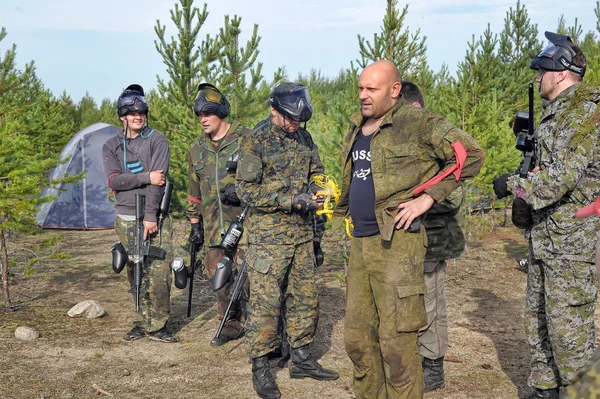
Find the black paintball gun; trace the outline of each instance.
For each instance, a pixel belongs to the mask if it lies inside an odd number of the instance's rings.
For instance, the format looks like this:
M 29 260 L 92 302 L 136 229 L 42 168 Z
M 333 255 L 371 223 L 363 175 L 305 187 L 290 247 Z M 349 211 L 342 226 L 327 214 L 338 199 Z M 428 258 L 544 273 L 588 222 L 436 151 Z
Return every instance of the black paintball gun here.
M 190 242 L 189 248 L 190 258 L 190 266 L 188 270 L 184 269 L 189 276 L 189 283 L 190 281 L 188 296 L 187 317 L 191 316 L 192 301 L 193 293 L 193 285 L 195 272 L 198 267 L 202 268 L 201 260 L 197 260 L 197 254 L 200 250 L 204 243 L 202 238 L 200 239 L 193 237 Z M 177 287 L 180 288 L 185 288 L 185 284 L 183 287 Z M 177 283 L 177 277 L 176 280 Z
M 513 131 L 516 136 L 516 148 L 523 153 L 523 158 L 517 173 L 523 178 L 527 178 L 528 173 L 535 168 L 536 162 L 536 153 L 537 139 L 535 134 L 534 121 L 534 90 L 533 83 L 530 83 L 528 88 L 529 104 L 529 108 L 528 112 L 518 111 L 513 124 Z M 517 227 L 525 229 L 531 227 L 533 223 L 531 212 L 531 207 L 522 198 L 514 198 L 512 209 L 512 222 Z
M 147 259 L 154 260 L 162 260 L 166 259 L 166 251 L 159 247 L 151 245 L 149 237 L 144 240 L 144 230 L 143 221 L 144 217 L 145 195 L 135 194 L 135 224 L 133 227 L 133 243 L 128 242 L 129 252 L 133 253 L 132 259 L 133 263 L 133 285 L 130 292 L 135 294 L 136 305 L 136 312 L 140 312 L 140 297 L 142 289 L 143 266 Z M 123 269 L 129 257 L 127 252 L 120 241 L 111 248 L 112 256 L 112 265 L 113 269 L 116 273 L 120 273 Z M 161 232 L 163 219 L 167 215 L 172 191 L 172 183 L 168 182 L 166 185 L 159 212 L 159 246 L 161 243 Z
M 225 254 L 218 264 L 213 281 L 213 290 L 217 291 L 224 287 L 230 280 L 233 275 L 232 266 L 234 255 L 244 230 L 243 223 L 249 210 L 249 205 L 246 205 L 236 221 L 232 222 L 229 227 L 219 246 L 224 250 Z M 243 298 L 243 289 L 245 281 L 247 277 L 247 263 L 244 261 L 241 269 L 237 275 L 227 308 L 221 321 L 216 333 L 215 338 L 219 338 L 223 328 L 228 319 L 229 314 L 232 307 L 235 302 Z
M 233 259 L 238 245 L 244 230 L 243 224 L 250 206 L 246 205 L 241 213 L 236 220 L 231 223 L 226 233 L 223 237 L 219 246 L 223 249 L 225 254 L 222 259 L 218 262 L 215 274 L 212 283 L 212 287 L 214 291 L 218 291 L 229 282 L 232 276 L 232 269 Z

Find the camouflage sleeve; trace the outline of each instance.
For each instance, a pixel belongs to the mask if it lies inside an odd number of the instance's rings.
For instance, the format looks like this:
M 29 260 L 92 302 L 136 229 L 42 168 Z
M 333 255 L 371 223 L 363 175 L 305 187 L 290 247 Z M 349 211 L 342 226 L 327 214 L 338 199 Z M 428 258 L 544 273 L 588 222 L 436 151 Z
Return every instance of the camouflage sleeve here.
M 593 162 L 597 140 L 598 132 L 593 130 L 587 131 L 575 127 L 568 130 L 563 130 L 560 135 L 566 138 L 562 145 L 557 145 L 555 150 L 551 155 L 553 162 L 546 168 L 536 173 L 529 173 L 526 179 L 516 175 L 509 177 L 507 185 L 515 197 L 521 198 L 536 210 L 544 208 L 555 203 L 565 196 L 565 194 L 574 189 L 584 173 L 589 164 Z
M 311 160 L 309 176 L 309 182 L 312 182 L 315 175 L 320 175 L 324 174 L 324 166 L 320 158 L 318 147 L 316 143 L 313 143 L 313 146 L 311 154 Z
M 466 151 L 467 155 L 459 180 L 457 181 L 454 174 L 452 173 L 439 183 L 424 191 L 438 202 L 440 202 L 446 197 L 460 186 L 462 181 L 473 177 L 477 175 L 485 159 L 485 154 L 474 138 L 464 131 L 455 127 L 447 121 L 440 117 L 436 117 L 428 122 L 434 124 L 430 129 L 432 133 L 430 143 L 433 147 L 435 155 L 441 160 L 444 165 L 444 170 L 457 164 L 455 151 L 452 145 L 458 141 Z
M 266 212 L 273 212 L 279 210 L 287 212 L 291 212 L 292 196 L 287 194 L 279 193 L 277 189 L 270 188 L 268 184 L 263 184 L 263 175 L 262 144 L 256 140 L 256 135 L 249 135 L 242 138 L 240 154 L 236 176 L 236 191 L 241 201 L 251 207 Z
M 188 194 L 186 208 L 186 215 L 188 219 L 197 218 L 201 218 L 201 200 L 202 200 L 199 181 L 194 169 L 192 155 L 190 151 L 188 154 L 188 173 L 189 181 Z

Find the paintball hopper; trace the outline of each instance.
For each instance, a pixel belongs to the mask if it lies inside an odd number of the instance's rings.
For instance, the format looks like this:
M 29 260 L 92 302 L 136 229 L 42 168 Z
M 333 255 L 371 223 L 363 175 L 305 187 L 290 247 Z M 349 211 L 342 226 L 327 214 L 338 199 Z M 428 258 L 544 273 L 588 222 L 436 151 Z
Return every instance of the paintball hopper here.
M 218 262 L 216 270 L 215 275 L 212 282 L 212 287 L 214 291 L 217 291 L 224 287 L 230 280 L 232 275 L 232 259 L 226 255 Z
M 111 249 L 112 257 L 112 267 L 115 273 L 119 273 L 122 271 L 128 260 L 128 256 L 126 251 L 121 242 L 116 242 Z
M 188 272 L 184 262 L 182 258 L 175 258 L 170 266 L 173 270 L 175 277 L 175 285 L 178 289 L 182 289 L 186 288 L 187 284 L 188 276 Z
M 596 214 L 596 215 L 600 215 L 600 197 L 598 197 L 594 202 L 588 205 L 583 207 L 576 212 L 576 217 L 581 218 L 587 217 Z

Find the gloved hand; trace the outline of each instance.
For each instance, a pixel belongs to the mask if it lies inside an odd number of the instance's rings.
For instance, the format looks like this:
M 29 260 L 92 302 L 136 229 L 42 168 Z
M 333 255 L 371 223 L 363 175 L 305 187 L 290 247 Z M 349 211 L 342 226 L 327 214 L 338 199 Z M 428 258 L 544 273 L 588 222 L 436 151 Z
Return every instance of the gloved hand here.
M 292 211 L 302 214 L 312 211 L 317 210 L 318 206 L 316 202 L 312 200 L 312 195 L 308 193 L 302 193 L 294 196 L 292 202 Z
M 506 197 L 512 193 L 508 190 L 507 183 L 508 178 L 513 174 L 511 173 L 506 173 L 502 175 L 493 180 L 493 186 L 494 192 L 499 199 Z
M 191 223 L 191 229 L 189 239 L 190 251 L 194 250 L 196 252 L 201 249 L 204 243 L 204 236 L 203 221 L 201 218 L 199 223 Z
M 324 254 L 319 241 L 314 241 L 313 239 L 313 245 L 315 257 L 316 267 L 318 267 L 322 265 L 324 261 Z
M 220 198 L 222 203 L 227 205 L 234 206 L 240 206 L 241 202 L 235 190 L 235 184 L 229 183 L 223 187 L 219 190 L 221 194 Z

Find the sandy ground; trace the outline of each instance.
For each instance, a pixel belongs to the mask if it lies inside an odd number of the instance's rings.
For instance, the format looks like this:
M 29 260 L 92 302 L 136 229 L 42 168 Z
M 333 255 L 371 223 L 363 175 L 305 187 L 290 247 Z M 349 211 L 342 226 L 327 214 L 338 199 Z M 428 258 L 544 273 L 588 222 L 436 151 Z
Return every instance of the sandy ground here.
M 216 327 L 213 294 L 207 282 L 196 283 L 192 318 L 186 318 L 187 292 L 173 288 L 171 325 L 177 333 L 181 343 L 165 344 L 144 339 L 126 343 L 121 337 L 130 327 L 133 311 L 125 274 L 115 275 L 110 266 L 109 248 L 117 239 L 113 230 L 103 231 L 46 231 L 37 236 L 9 237 L 9 256 L 14 261 L 11 265 L 11 293 L 18 310 L 14 312 L 0 311 L 0 399 L 17 398 L 97 398 L 96 386 L 116 398 L 256 398 L 251 384 L 251 369 L 242 340 L 217 348 L 208 346 Z M 425 398 L 521 398 L 530 392 L 526 382 L 529 354 L 524 338 L 523 315 L 526 274 L 516 261 L 527 252 L 521 233 L 514 228 L 496 228 L 478 241 L 470 242 L 461 259 L 449 261 L 447 282 L 450 328 L 450 348 L 445 362 L 446 388 L 426 394 Z M 273 361 L 273 370 L 284 398 L 353 398 L 351 382 L 352 368 L 343 346 L 344 300 L 344 255 L 347 244 L 342 234 L 326 234 L 326 263 L 317 272 L 321 306 L 319 327 L 313 351 L 324 366 L 338 370 L 342 377 L 333 383 L 290 379 L 287 370 L 278 368 Z M 68 318 L 67 312 L 74 304 L 87 299 L 96 300 L 108 313 L 105 317 L 93 320 Z M 14 339 L 14 330 L 23 324 L 39 330 L 40 338 L 30 343 Z M 185 226 L 176 227 L 177 255 L 184 256 Z

